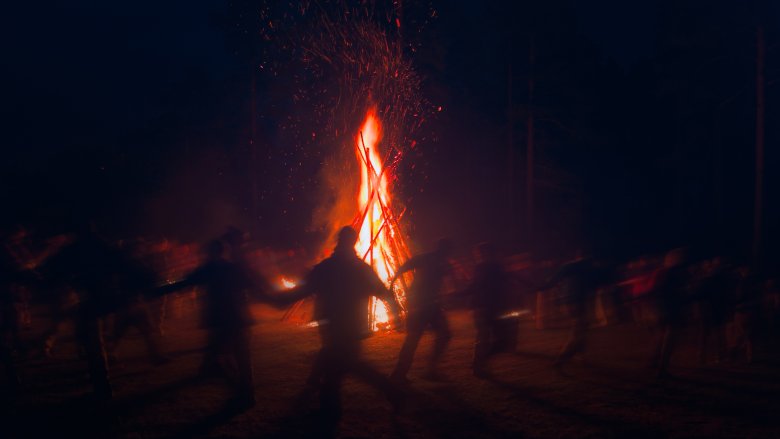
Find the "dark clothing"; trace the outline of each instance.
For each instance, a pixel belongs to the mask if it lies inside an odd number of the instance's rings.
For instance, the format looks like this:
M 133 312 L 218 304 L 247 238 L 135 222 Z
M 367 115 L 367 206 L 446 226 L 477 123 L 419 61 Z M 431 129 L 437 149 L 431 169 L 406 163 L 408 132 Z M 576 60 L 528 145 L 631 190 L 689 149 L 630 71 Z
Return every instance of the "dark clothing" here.
M 135 327 L 142 336 L 150 359 L 153 363 L 158 364 L 167 361 L 162 353 L 157 335 L 154 330 L 146 303 L 139 297 L 133 302 L 119 310 L 115 315 L 113 329 L 109 341 L 109 354 L 113 355 L 119 343 L 129 328 Z
M 211 259 L 180 282 L 161 288 L 159 294 L 165 294 L 193 286 L 203 286 L 205 290 L 205 302 L 203 308 L 203 325 L 210 330 L 208 344 L 201 367 L 201 374 L 206 375 L 220 367 L 219 358 L 225 358 L 227 375 L 234 387 L 234 396 L 240 400 L 242 404 L 254 405 L 254 384 L 251 359 L 251 327 L 254 321 L 251 315 L 248 290 L 256 286 L 252 280 L 253 276 L 240 265 L 223 259 Z M 263 299 L 267 299 L 264 292 L 254 292 Z
M 412 284 L 407 299 L 408 306 L 410 314 L 416 310 L 434 306 L 439 307 L 439 295 L 443 285 L 443 279 L 450 272 L 451 267 L 447 259 L 436 252 L 414 256 L 401 266 L 396 274 L 397 277 L 408 271 L 414 270 L 414 280 Z
M 315 317 L 320 323 L 320 334 L 322 341 L 322 348 L 315 361 L 312 377 L 321 379 L 321 407 L 328 423 L 333 426 L 337 425 L 341 415 L 340 388 L 344 377 L 347 373 L 353 374 L 380 390 L 393 402 L 398 396 L 390 381 L 360 357 L 361 341 L 368 333 L 368 298 L 373 295 L 387 302 L 393 311 L 397 311 L 394 297 L 368 265 L 354 254 L 354 249 L 338 249 L 335 253 L 313 268 L 302 285 L 284 299 L 294 302 L 310 295 L 316 295 Z
M 300 296 L 316 294 L 315 311 L 315 319 L 324 321 L 320 328 L 324 343 L 355 343 L 369 334 L 368 307 L 368 298 L 373 295 L 394 306 L 395 299 L 374 272 L 370 266 L 353 254 L 335 254 L 314 267 L 305 280 L 302 291 L 296 293 Z
M 416 349 L 426 329 L 431 329 L 435 335 L 434 348 L 428 364 L 428 371 L 432 372 L 445 350 L 451 338 L 451 334 L 445 314 L 441 308 L 431 306 L 422 311 L 410 312 L 407 318 L 407 333 L 399 355 L 399 360 L 393 373 L 393 377 L 398 378 L 405 378 L 408 372 L 411 367 Z
M 487 262 L 477 266 L 475 272 L 474 280 L 471 287 L 473 293 L 472 300 L 472 305 L 473 309 L 478 310 L 484 314 L 486 318 L 495 318 L 504 313 L 509 308 L 508 285 L 509 278 L 502 265 L 497 262 Z
M 594 297 L 599 287 L 609 282 L 609 274 L 607 270 L 595 267 L 592 260 L 588 259 L 581 259 L 566 264 L 557 272 L 548 284 L 548 287 L 556 284 L 561 281 L 566 281 L 566 290 L 568 302 L 571 307 L 571 312 L 575 320 L 587 320 L 588 314 L 588 305 Z
M 746 361 L 753 362 L 753 355 L 757 325 L 761 308 L 762 294 L 762 289 L 758 277 L 753 274 L 746 274 L 739 280 L 736 297 L 735 327 L 736 331 L 736 336 L 734 348 L 734 354 L 744 349 Z
M 396 273 L 396 277 L 408 271 L 414 270 L 414 279 L 407 296 L 408 311 L 407 320 L 407 334 L 400 352 L 397 365 L 392 375 L 396 379 L 405 379 L 407 373 L 411 366 L 417 346 L 425 330 L 429 328 L 433 329 L 436 335 L 433 353 L 428 366 L 430 375 L 434 373 L 434 369 L 451 338 L 451 334 L 447 322 L 446 317 L 439 303 L 441 290 L 444 277 L 450 272 L 451 267 L 446 257 L 436 252 L 432 252 L 415 256 L 402 265 Z
M 656 286 L 655 296 L 661 323 L 665 325 L 680 326 L 684 323 L 685 314 L 688 303 L 688 298 L 686 290 L 689 276 L 686 267 L 681 265 L 666 268 L 660 272 Z
M 653 362 L 658 369 L 659 376 L 666 376 L 671 357 L 680 339 L 680 332 L 684 324 L 689 298 L 687 294 L 687 289 L 689 277 L 686 265 L 681 264 L 665 268 L 660 272 L 656 286 L 655 298 L 659 315 L 659 321 L 662 332 L 658 341 Z
M 474 323 L 477 331 L 475 343 L 473 365 L 474 372 L 478 374 L 483 372 L 488 358 L 491 355 L 514 347 L 512 341 L 516 338 L 517 320 L 501 317 L 508 312 L 509 305 L 508 288 L 509 277 L 501 264 L 495 261 L 480 264 L 476 267 L 474 279 L 470 289 L 472 296 L 472 306 L 474 310 Z
M 43 268 L 43 272 L 52 289 L 67 286 L 76 289 L 81 297 L 76 312 L 76 334 L 86 354 L 91 379 L 96 396 L 104 401 L 113 397 L 109 379 L 105 348 L 102 332 L 102 317 L 114 311 L 126 302 L 128 296 L 120 293 L 124 291 L 135 291 L 149 285 L 152 281 L 134 268 L 134 265 L 122 253 L 106 244 L 90 233 L 81 237 L 48 260 Z
M 701 305 L 702 318 L 708 326 L 720 326 L 725 324 L 729 319 L 732 313 L 734 306 L 734 295 L 737 288 L 738 280 L 728 270 L 721 269 L 716 272 L 706 277 L 701 283 L 696 297 Z
M 574 322 L 569 338 L 556 359 L 556 365 L 561 365 L 569 360 L 575 355 L 585 351 L 587 344 L 587 335 L 589 311 L 589 305 L 595 297 L 598 288 L 609 282 L 611 273 L 607 270 L 595 266 L 591 259 L 580 259 L 563 266 L 547 285 L 549 287 L 563 280 L 567 281 L 567 297 Z
M 179 283 L 175 284 L 173 288 L 177 290 L 194 286 L 203 286 L 205 291 L 202 324 L 207 327 L 244 327 L 251 326 L 254 322 L 250 312 L 247 290 L 253 285 L 248 274 L 236 264 L 221 259 L 207 262 L 192 273 Z
M 710 335 L 714 335 L 716 340 L 718 359 L 722 358 L 726 352 L 726 325 L 733 314 L 734 296 L 738 280 L 726 269 L 718 269 L 713 273 L 707 275 L 701 282 L 694 298 L 698 303 L 701 316 L 700 341 L 699 352 L 700 362 L 705 363 L 707 356 L 707 346 Z

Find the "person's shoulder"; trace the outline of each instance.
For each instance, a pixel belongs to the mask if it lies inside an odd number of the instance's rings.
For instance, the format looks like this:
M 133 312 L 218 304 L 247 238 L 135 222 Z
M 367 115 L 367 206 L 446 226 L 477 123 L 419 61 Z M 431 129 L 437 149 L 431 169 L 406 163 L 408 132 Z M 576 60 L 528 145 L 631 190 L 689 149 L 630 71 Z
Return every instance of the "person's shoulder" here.
M 323 273 L 327 273 L 333 270 L 335 262 L 333 256 L 331 256 L 319 262 L 313 267 L 309 273 L 309 277 L 315 278 L 322 275 Z
M 334 264 L 334 257 L 330 256 L 326 258 L 317 263 L 312 269 L 312 271 L 318 271 L 324 269 Z

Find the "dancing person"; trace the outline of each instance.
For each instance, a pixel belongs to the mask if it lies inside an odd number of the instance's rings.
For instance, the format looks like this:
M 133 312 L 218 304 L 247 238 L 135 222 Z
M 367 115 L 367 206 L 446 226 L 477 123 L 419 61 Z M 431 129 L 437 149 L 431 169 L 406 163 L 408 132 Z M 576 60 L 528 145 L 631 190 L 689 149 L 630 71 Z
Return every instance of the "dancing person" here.
M 414 271 L 414 279 L 407 296 L 406 336 L 400 352 L 398 362 L 391 376 L 394 381 L 402 383 L 408 383 L 407 374 L 412 364 L 415 352 L 420 340 L 426 329 L 431 328 L 435 334 L 434 348 L 428 363 L 424 378 L 432 380 L 442 380 L 443 378 L 437 370 L 437 365 L 451 338 L 451 334 L 444 311 L 441 306 L 440 297 L 444 277 L 451 272 L 451 266 L 448 259 L 451 249 L 451 242 L 446 239 L 441 239 L 434 251 L 414 256 L 400 267 L 391 281 L 391 286 L 400 276 L 409 271 Z
M 382 392 L 397 409 L 403 396 L 387 377 L 361 358 L 361 342 L 368 334 L 368 300 L 372 295 L 386 302 L 393 315 L 397 318 L 398 308 L 393 296 L 369 265 L 357 256 L 354 248 L 358 237 L 357 232 L 352 227 L 344 227 L 339 231 L 337 244 L 331 256 L 316 265 L 306 277 L 302 284 L 283 296 L 283 300 L 292 303 L 312 295 L 316 296 L 315 315 L 323 345 L 315 360 L 312 377 L 318 377 L 321 383 L 320 402 L 325 427 L 331 434 L 336 431 L 341 415 L 341 384 L 347 374 L 353 374 Z

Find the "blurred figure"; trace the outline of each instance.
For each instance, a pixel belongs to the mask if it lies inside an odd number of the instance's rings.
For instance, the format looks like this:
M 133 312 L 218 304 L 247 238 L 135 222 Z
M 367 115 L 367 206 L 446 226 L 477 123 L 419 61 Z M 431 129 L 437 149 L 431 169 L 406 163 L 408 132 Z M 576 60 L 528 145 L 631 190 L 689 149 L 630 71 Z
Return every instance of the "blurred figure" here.
M 260 287 L 262 291 L 273 291 L 272 286 L 268 283 L 266 278 L 258 274 L 259 272 L 253 268 L 247 250 L 249 239 L 248 233 L 242 231 L 232 226 L 230 226 L 220 239 L 228 245 L 228 256 L 229 260 L 237 265 L 245 273 L 250 276 L 250 279 L 255 286 Z
M 628 264 L 624 272 L 624 280 L 619 284 L 626 288 L 628 297 L 627 301 L 630 311 L 631 319 L 634 323 L 646 328 L 652 328 L 654 325 L 654 314 L 653 307 L 648 304 L 646 298 L 655 288 L 656 278 L 659 271 L 660 261 L 656 262 L 645 256 L 643 256 Z
M 403 383 L 408 381 L 406 376 L 412 364 L 416 349 L 425 330 L 431 328 L 436 334 L 434 348 L 424 378 L 438 381 L 442 378 L 436 369 L 437 364 L 451 338 L 451 334 L 445 314 L 441 307 L 440 298 L 444 277 L 451 272 L 451 266 L 448 260 L 451 249 L 451 242 L 446 239 L 440 239 L 434 252 L 417 255 L 411 258 L 400 267 L 391 281 L 391 288 L 395 281 L 406 272 L 414 270 L 414 279 L 407 295 L 407 301 L 408 311 L 406 319 L 406 330 L 407 334 L 400 352 L 398 363 L 391 377 L 395 381 Z
M 677 345 L 684 322 L 688 303 L 687 290 L 689 277 L 686 265 L 684 264 L 685 254 L 683 249 L 679 248 L 669 251 L 665 256 L 663 266 L 658 275 L 654 296 L 657 310 L 660 333 L 652 363 L 657 372 L 658 378 L 669 377 L 668 368 L 672 354 Z
M 487 376 L 486 364 L 489 357 L 510 347 L 517 325 L 516 319 L 509 318 L 508 275 L 504 267 L 497 256 L 495 248 L 491 244 L 483 243 L 478 246 L 476 251 L 479 262 L 476 267 L 473 282 L 469 289 L 472 295 L 472 306 L 474 314 L 474 321 L 477 332 L 476 336 L 472 368 L 475 376 L 482 377 Z
M 396 319 L 398 308 L 393 295 L 384 285 L 370 266 L 357 256 L 354 248 L 358 238 L 357 232 L 351 227 L 343 227 L 339 233 L 338 242 L 332 255 L 315 266 L 301 285 L 279 299 L 291 304 L 310 295 L 316 295 L 315 312 L 322 343 L 322 348 L 315 360 L 312 376 L 321 378 L 320 404 L 329 433 L 335 433 L 341 414 L 340 387 L 346 374 L 351 373 L 383 392 L 396 408 L 400 403 L 402 395 L 386 377 L 360 358 L 361 340 L 368 336 L 368 300 L 372 295 L 384 301 Z
M 603 268 L 597 267 L 592 258 L 580 257 L 564 265 L 553 277 L 543 289 L 548 289 L 561 282 L 566 282 L 566 296 L 574 322 L 569 338 L 562 348 L 554 363 L 554 367 L 561 367 L 570 361 L 575 355 L 584 353 L 587 345 L 587 332 L 589 325 L 589 304 L 594 300 L 599 287 L 607 283 L 606 272 Z
M 750 364 L 754 358 L 754 349 L 756 332 L 756 328 L 761 310 L 762 294 L 762 286 L 758 275 L 748 267 L 742 267 L 738 270 L 739 278 L 736 293 L 736 298 L 734 322 L 735 332 L 735 341 L 731 357 L 735 357 L 743 352 L 745 360 Z
M 699 306 L 701 327 L 699 349 L 699 363 L 704 364 L 707 360 L 708 341 L 714 336 L 716 348 L 716 362 L 723 360 L 727 353 L 727 324 L 733 314 L 734 304 L 733 299 L 737 284 L 737 280 L 729 268 L 719 256 L 707 261 L 703 269 L 703 277 L 700 281 L 694 298 Z
M 116 360 L 116 349 L 129 328 L 135 328 L 141 335 L 144 341 L 148 356 L 151 362 L 156 365 L 165 364 L 168 360 L 162 353 L 158 336 L 154 328 L 144 294 L 158 283 L 157 276 L 154 272 L 139 262 L 138 248 L 131 255 L 127 255 L 125 263 L 127 267 L 124 278 L 116 278 L 117 286 L 124 299 L 122 306 L 118 308 L 114 316 L 113 329 L 107 342 L 107 353 L 110 359 Z
M 259 299 L 268 300 L 265 291 L 257 291 L 257 287 L 252 280 L 253 276 L 236 263 L 228 260 L 225 245 L 217 239 L 206 246 L 206 262 L 181 281 L 161 288 L 158 294 L 166 294 L 194 286 L 205 286 L 205 298 L 203 323 L 209 330 L 209 340 L 200 370 L 201 376 L 207 376 L 221 372 L 225 373 L 233 385 L 234 395 L 231 402 L 239 408 L 247 408 L 255 405 L 254 384 L 251 357 L 251 327 L 254 322 L 250 312 L 250 304 L 247 294 L 250 288 Z
M 101 401 L 111 400 L 113 391 L 111 387 L 102 328 L 104 316 L 116 310 L 122 302 L 122 298 L 117 294 L 117 278 L 133 282 L 134 271 L 128 269 L 125 258 L 116 250 L 101 240 L 89 226 L 78 230 L 73 241 L 44 263 L 43 272 L 50 288 L 72 288 L 78 292 L 80 300 L 75 311 L 76 323 L 76 335 L 84 351 L 88 364 L 90 377 L 96 398 Z

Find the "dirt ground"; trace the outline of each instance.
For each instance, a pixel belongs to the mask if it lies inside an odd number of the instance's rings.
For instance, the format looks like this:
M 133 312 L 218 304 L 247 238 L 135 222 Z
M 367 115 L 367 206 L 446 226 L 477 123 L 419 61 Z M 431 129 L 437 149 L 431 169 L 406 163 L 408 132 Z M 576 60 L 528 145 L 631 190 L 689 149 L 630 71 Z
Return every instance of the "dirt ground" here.
M 410 375 L 412 382 L 406 407 L 396 416 L 382 394 L 358 381 L 348 380 L 343 389 L 344 413 L 340 437 L 401 438 L 457 437 L 608 438 L 708 437 L 780 438 L 779 357 L 762 349 L 753 365 L 737 361 L 699 366 L 694 343 L 695 331 L 691 330 L 673 359 L 672 378 L 657 380 L 646 366 L 655 340 L 649 330 L 629 324 L 592 329 L 587 355 L 557 372 L 550 364 L 567 335 L 566 329 L 536 330 L 530 320 L 522 321 L 517 353 L 497 356 L 490 363 L 491 379 L 476 379 L 469 370 L 474 332 L 469 313 L 455 310 L 449 314 L 454 337 L 441 366 L 449 379 L 445 382 L 426 382 L 419 377 L 431 347 L 431 336 L 424 337 Z M 163 346 L 173 361 L 155 368 L 145 360 L 141 337 L 132 330 L 117 352 L 121 360 L 110 371 L 116 399 L 110 404 L 96 407 L 90 403 L 85 361 L 79 359 L 74 341 L 65 339 L 55 350 L 53 360 L 31 355 L 20 361 L 25 393 L 12 408 L 5 410 L 1 437 L 110 437 L 133 438 L 192 437 L 316 437 L 316 400 L 307 401 L 296 411 L 292 406 L 302 388 L 319 344 L 316 330 L 280 320 L 282 313 L 257 306 L 253 348 L 257 406 L 239 414 L 224 409 L 229 391 L 217 377 L 210 381 L 195 380 L 205 333 L 198 328 L 194 313 L 167 321 Z M 364 353 L 382 372 L 391 372 L 403 339 L 403 333 L 378 334 L 365 342 Z M 31 332 L 42 331 L 44 321 L 35 321 Z

